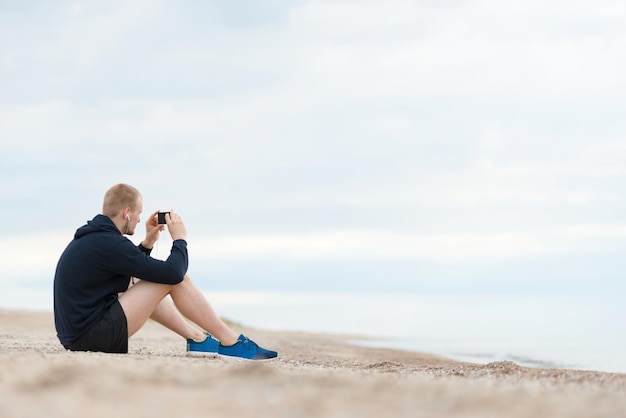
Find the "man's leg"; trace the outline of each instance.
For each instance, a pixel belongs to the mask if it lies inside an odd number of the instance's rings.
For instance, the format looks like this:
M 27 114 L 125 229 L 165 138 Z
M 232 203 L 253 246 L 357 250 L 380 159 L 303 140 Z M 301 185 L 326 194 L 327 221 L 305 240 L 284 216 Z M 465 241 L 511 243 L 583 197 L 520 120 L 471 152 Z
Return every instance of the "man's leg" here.
M 176 306 L 184 316 L 210 333 L 220 341 L 219 354 L 226 356 L 258 360 L 277 358 L 276 351 L 266 350 L 247 338 L 239 340 L 239 336 L 220 319 L 204 296 L 186 274 L 183 281 L 176 285 L 163 285 L 145 281 L 141 281 L 133 286 L 118 298 L 127 320 L 129 337 L 138 331 L 157 308 L 165 296 L 169 293 Z
M 166 296 L 159 303 L 149 318 L 155 321 L 178 334 L 186 339 L 190 338 L 196 341 L 203 341 L 206 336 L 204 331 L 185 319 L 175 306 L 171 298 Z M 129 289 L 140 282 L 141 282 L 141 279 L 134 278 L 129 285 Z M 118 295 L 121 296 L 123 292 Z
M 187 318 L 207 331 L 214 336 L 224 345 L 230 345 L 235 344 L 238 340 L 238 334 L 225 324 L 216 313 L 208 301 L 186 274 L 183 281 L 172 288 L 170 294 L 178 310 Z
M 196 341 L 203 341 L 206 336 L 204 331 L 190 323 L 185 319 L 169 297 L 165 297 L 157 306 L 150 318 L 155 321 L 185 338 L 190 338 Z
M 174 286 L 155 283 L 142 280 L 131 287 L 118 298 L 120 304 L 126 317 L 128 326 L 128 338 L 133 335 L 144 325 L 147 320 L 153 313 L 159 304 L 168 293 L 170 293 Z
M 129 337 L 138 331 L 153 314 L 165 296 L 169 293 L 179 311 L 187 318 L 213 335 L 224 345 L 231 345 L 237 342 L 239 336 L 223 322 L 200 291 L 186 274 L 183 281 L 176 285 L 164 285 L 142 280 L 131 287 L 118 298 L 127 319 Z M 171 321 L 171 311 L 168 317 Z

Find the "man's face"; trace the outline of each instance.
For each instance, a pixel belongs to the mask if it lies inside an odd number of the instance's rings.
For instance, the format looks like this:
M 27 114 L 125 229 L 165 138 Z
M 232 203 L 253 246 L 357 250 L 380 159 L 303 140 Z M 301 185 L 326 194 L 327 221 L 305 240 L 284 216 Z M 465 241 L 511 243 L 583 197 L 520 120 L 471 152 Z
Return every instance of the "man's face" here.
M 130 215 L 130 219 L 126 235 L 134 235 L 136 227 L 140 222 L 140 215 L 143 210 L 143 203 L 141 198 L 139 198 L 134 211 L 131 209 Z

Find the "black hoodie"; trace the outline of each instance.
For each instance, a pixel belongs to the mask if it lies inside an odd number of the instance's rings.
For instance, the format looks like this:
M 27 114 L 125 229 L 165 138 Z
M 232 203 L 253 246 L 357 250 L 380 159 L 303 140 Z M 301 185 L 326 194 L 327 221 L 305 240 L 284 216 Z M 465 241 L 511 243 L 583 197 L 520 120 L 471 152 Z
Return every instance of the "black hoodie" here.
M 54 281 L 54 306 L 55 324 L 59 341 L 65 346 L 69 346 L 101 319 L 105 312 L 117 299 L 118 293 L 127 290 L 131 276 L 153 282 L 167 284 L 176 284 L 182 281 L 188 267 L 187 243 L 183 240 L 174 240 L 169 258 L 164 261 L 155 259 L 149 256 L 151 250 L 135 245 L 128 239 L 122 235 L 111 219 L 103 215 L 98 215 L 77 230 L 74 237 L 61 256 L 57 266 Z

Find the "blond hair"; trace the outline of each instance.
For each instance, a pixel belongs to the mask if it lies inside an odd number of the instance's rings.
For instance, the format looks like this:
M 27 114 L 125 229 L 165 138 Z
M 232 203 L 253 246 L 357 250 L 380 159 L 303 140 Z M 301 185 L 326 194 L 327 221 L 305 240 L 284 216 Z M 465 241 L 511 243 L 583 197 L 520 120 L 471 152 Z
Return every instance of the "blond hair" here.
M 106 193 L 104 197 L 103 204 L 102 214 L 111 218 L 112 218 L 128 207 L 132 210 L 136 209 L 138 201 L 141 195 L 137 189 L 127 184 L 117 184 L 110 188 Z

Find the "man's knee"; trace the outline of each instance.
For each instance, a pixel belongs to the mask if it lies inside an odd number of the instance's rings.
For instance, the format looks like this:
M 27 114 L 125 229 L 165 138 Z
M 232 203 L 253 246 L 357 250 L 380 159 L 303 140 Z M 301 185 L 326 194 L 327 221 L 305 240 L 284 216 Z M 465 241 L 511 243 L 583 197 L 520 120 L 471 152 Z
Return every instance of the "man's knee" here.
M 185 274 L 182 280 L 177 284 L 172 286 L 178 286 L 185 285 L 191 283 L 191 281 L 190 277 L 186 274 Z

